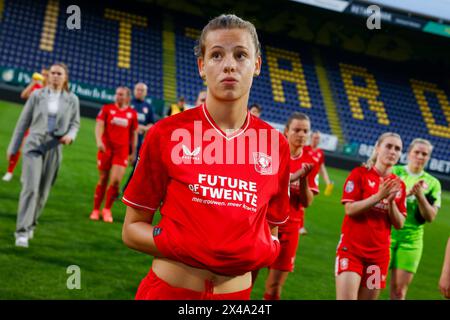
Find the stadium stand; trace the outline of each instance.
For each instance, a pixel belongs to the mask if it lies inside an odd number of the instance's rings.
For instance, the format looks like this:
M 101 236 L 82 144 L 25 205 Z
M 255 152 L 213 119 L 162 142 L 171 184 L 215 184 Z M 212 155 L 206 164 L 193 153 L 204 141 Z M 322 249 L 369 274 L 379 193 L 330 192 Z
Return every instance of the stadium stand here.
M 357 55 L 273 37 L 266 35 L 263 41 L 263 63 L 261 76 L 255 79 L 249 102 L 262 104 L 264 110 L 262 119 L 282 124 L 293 111 L 303 111 L 311 117 L 314 128 L 325 133 L 337 135 L 342 143 L 360 143 L 373 144 L 380 132 L 397 131 L 403 137 L 405 145 L 418 136 L 429 139 L 435 146 L 434 157 L 450 161 L 450 108 L 448 87 L 439 79 L 417 70 L 413 72 L 406 67 L 363 55 Z M 195 40 L 199 33 L 198 26 L 191 24 L 189 19 L 173 19 L 169 24 L 164 20 L 169 18 L 156 11 L 141 13 L 104 4 L 93 4 L 83 7 L 82 32 L 67 29 L 65 8 L 71 4 L 67 1 L 49 0 L 26 0 L 10 1 L 6 0 L 3 4 L 2 16 L 0 20 L 0 68 L 13 68 L 33 72 L 55 61 L 62 61 L 68 64 L 71 71 L 71 80 L 89 86 L 112 90 L 120 83 L 130 86 L 139 81 L 149 83 L 149 96 L 171 103 L 177 96 L 185 96 L 188 103 L 193 103 L 204 84 L 198 73 L 193 51 Z M 318 67 L 324 67 L 325 72 L 318 72 Z

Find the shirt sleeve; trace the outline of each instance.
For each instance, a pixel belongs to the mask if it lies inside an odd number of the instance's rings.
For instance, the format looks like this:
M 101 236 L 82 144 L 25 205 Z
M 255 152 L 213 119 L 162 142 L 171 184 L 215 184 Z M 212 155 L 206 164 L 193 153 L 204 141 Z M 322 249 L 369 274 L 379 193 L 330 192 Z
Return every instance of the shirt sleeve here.
M 351 171 L 344 184 L 343 194 L 341 199 L 341 203 L 344 204 L 348 202 L 352 202 L 362 200 L 363 191 L 362 188 L 362 182 L 360 168 L 356 168 Z
M 402 215 L 407 216 L 407 212 L 406 195 L 406 186 L 404 182 L 402 180 L 401 184 L 402 184 L 400 193 L 401 192 L 400 196 L 395 199 L 395 201 L 397 205 L 397 207 Z
M 320 159 L 319 168 L 320 170 L 320 166 L 324 165 L 325 163 L 325 154 L 323 150 L 320 150 L 321 157 Z
M 319 193 L 319 188 L 318 184 L 319 180 L 319 174 L 320 164 L 316 164 L 312 171 L 308 176 L 308 185 L 310 190 L 316 195 Z
M 279 159 L 280 159 L 278 175 L 278 191 L 271 199 L 269 203 L 267 215 L 266 219 L 270 224 L 275 225 L 279 225 L 284 224 L 287 220 L 289 216 L 289 191 L 290 169 L 290 154 L 288 146 L 286 141 L 282 140 L 284 137 L 280 135 L 280 152 Z
M 96 118 L 96 120 L 101 120 L 105 122 L 107 121 L 108 107 L 107 105 L 104 105 L 101 109 Z
M 165 196 L 167 187 L 169 180 L 168 172 L 163 160 L 163 152 L 160 140 L 160 134 L 158 131 L 159 126 L 153 126 L 148 132 L 140 152 L 133 175 L 124 193 L 122 200 L 127 206 L 150 213 L 154 213 L 160 206 Z
M 435 178 L 435 183 L 433 183 L 431 187 L 430 186 L 431 190 L 426 196 L 428 201 L 434 206 L 438 208 L 442 207 L 441 206 L 441 195 L 442 189 L 441 191 L 441 186 L 440 182 L 436 179 Z

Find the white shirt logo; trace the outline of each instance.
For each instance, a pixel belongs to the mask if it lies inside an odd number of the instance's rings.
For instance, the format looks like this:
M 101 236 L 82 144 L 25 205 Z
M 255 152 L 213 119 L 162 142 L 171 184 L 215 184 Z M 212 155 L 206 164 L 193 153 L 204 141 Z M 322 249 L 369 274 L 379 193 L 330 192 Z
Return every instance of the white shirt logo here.
M 182 144 L 183 156 L 184 154 L 183 159 L 192 159 L 197 160 L 199 159 L 198 155 L 200 154 L 201 148 L 200 146 L 196 148 L 191 152 L 189 148 L 187 146 L 183 145 Z
M 369 185 L 372 189 L 375 185 L 375 182 L 370 180 L 368 180 Z

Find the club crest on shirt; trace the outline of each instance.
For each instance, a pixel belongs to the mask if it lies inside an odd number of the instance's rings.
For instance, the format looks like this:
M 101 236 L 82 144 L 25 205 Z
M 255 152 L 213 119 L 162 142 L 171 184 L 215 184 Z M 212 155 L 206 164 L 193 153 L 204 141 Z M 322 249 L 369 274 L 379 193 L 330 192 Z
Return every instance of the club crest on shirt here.
M 127 118 L 130 119 L 132 118 L 132 113 L 131 112 L 127 112 L 126 115 Z
M 375 182 L 370 180 L 368 180 L 368 183 L 371 188 L 373 188 L 375 186 Z
M 148 108 L 146 107 L 143 108 L 143 113 L 146 114 L 148 113 Z
M 345 187 L 345 192 L 349 193 L 353 192 L 354 188 L 354 184 L 353 181 L 349 180 L 351 181 L 348 181 Z
M 272 160 L 271 156 L 268 156 L 267 154 L 259 152 L 253 152 L 253 156 L 255 168 L 256 171 L 262 175 L 268 175 L 272 174 Z

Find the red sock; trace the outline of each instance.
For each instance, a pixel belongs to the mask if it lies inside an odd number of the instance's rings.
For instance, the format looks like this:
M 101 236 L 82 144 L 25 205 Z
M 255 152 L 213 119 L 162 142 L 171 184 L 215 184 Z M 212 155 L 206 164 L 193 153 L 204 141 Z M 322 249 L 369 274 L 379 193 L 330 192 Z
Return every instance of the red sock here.
M 118 186 L 110 185 L 107 191 L 106 198 L 106 200 L 104 208 L 107 209 L 111 209 L 113 203 L 116 199 L 119 193 L 119 188 Z
M 19 150 L 17 153 L 11 156 L 8 167 L 7 172 L 12 173 L 13 173 L 20 157 L 21 152 Z
M 94 198 L 94 210 L 99 210 L 104 198 L 105 192 L 107 185 L 97 184 L 95 191 Z
M 271 295 L 267 293 L 264 293 L 263 300 L 280 300 L 280 296 L 275 294 L 276 295 Z

